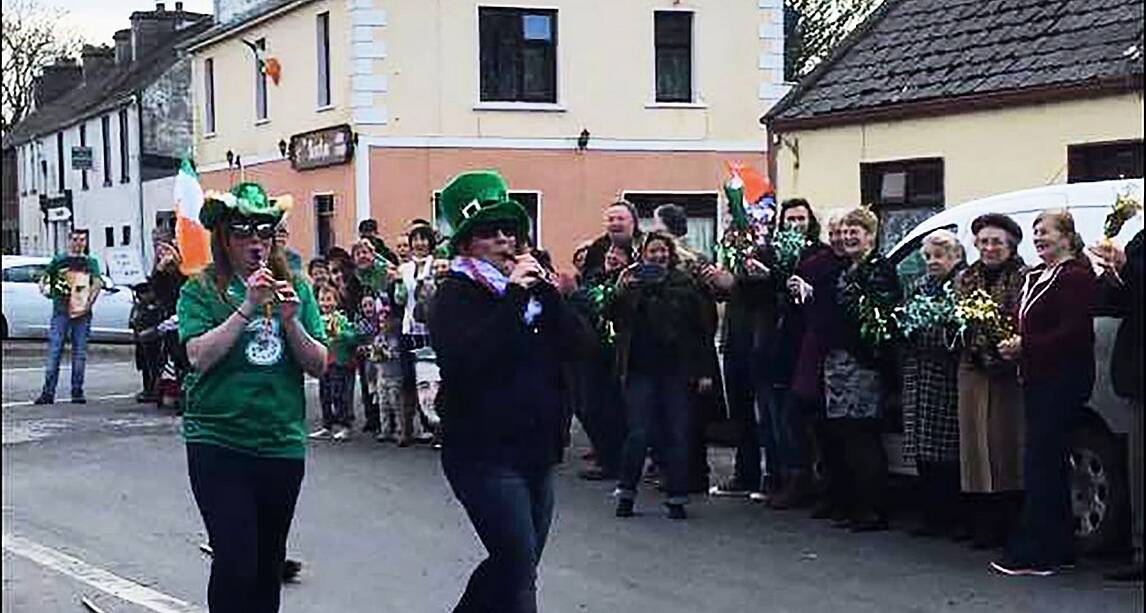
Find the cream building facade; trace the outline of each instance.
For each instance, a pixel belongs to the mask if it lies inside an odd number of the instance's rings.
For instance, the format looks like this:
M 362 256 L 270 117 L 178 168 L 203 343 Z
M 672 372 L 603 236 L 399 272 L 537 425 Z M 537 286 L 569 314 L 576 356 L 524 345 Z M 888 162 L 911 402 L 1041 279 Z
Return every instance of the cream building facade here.
M 726 159 L 764 167 L 766 140 L 757 119 L 788 91 L 783 81 L 783 13 L 781 0 L 554 0 L 537 4 L 499 0 L 320 0 L 270 3 L 221 23 L 187 48 L 193 58 L 196 107 L 196 158 L 206 184 L 222 188 L 241 177 L 264 181 L 270 193 L 292 192 L 297 204 L 290 225 L 297 248 L 310 255 L 333 243 L 347 245 L 359 219 L 377 218 L 392 241 L 408 219 L 434 217 L 434 192 L 455 174 L 474 167 L 499 169 L 534 217 L 537 242 L 566 262 L 576 244 L 599 233 L 601 208 L 619 197 L 630 197 L 645 212 L 661 202 L 681 201 L 695 218 L 699 244 L 711 244 L 717 228 L 717 192 Z M 321 168 L 298 169 L 300 135 L 328 129 L 316 139 L 323 147 L 338 139 L 328 130 L 348 125 L 351 153 L 319 161 Z M 260 117 L 253 52 L 243 41 L 265 43 L 265 54 L 282 66 L 279 84 L 267 83 L 266 118 Z M 328 74 L 329 100 L 322 96 Z

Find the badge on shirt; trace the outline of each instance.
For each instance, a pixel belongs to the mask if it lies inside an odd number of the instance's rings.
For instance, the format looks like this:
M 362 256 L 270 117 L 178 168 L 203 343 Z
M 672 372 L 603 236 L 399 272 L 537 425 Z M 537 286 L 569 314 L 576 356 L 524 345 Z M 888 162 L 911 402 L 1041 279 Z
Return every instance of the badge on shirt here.
M 247 324 L 246 331 L 251 333 L 251 338 L 246 346 L 245 353 L 248 362 L 257 366 L 272 366 L 281 360 L 283 352 L 283 342 L 279 333 L 281 324 L 274 318 L 258 317 Z

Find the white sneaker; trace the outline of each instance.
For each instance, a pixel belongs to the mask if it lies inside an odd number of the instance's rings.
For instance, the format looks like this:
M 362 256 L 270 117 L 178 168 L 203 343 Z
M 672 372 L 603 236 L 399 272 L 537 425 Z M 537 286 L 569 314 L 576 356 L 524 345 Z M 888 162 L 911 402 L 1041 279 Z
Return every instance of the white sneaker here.
M 330 438 L 332 433 L 328 428 L 323 427 L 309 434 L 307 438 L 314 440 L 322 440 Z
M 336 441 L 344 441 L 349 439 L 351 435 L 350 429 L 343 427 L 336 427 L 335 431 L 332 438 Z

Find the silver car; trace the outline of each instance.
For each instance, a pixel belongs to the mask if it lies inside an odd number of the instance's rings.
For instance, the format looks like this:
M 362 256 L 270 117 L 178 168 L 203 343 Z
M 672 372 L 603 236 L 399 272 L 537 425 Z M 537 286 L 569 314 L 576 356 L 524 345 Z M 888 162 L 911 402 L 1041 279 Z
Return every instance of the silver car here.
M 4 255 L 2 259 L 2 317 L 0 321 L 0 332 L 4 339 L 47 339 L 53 308 L 53 303 L 40 292 L 38 283 L 50 261 L 47 257 Z M 103 292 L 94 305 L 90 340 L 98 342 L 132 342 L 132 332 L 129 327 L 129 318 L 132 307 L 132 292 L 127 288 L 116 287 L 105 276 Z

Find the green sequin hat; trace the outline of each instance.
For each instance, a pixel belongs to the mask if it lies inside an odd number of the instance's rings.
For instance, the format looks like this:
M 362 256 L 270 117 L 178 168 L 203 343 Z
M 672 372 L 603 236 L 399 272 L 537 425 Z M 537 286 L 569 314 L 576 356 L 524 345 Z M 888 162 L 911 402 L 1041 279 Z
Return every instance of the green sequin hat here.
M 268 196 L 262 186 L 253 182 L 243 182 L 236 185 L 228 192 L 209 191 L 204 196 L 204 203 L 199 215 L 199 221 L 204 227 L 209 229 L 222 219 L 228 209 L 246 217 L 269 217 L 279 221 L 293 207 L 293 199 L 289 194 L 275 197 Z
M 528 237 L 529 217 L 523 206 L 509 197 L 507 183 L 495 170 L 468 171 L 456 176 L 443 188 L 439 200 L 442 214 L 449 227 L 449 247 L 452 252 L 456 252 L 457 243 L 477 226 L 491 222 L 508 221 L 517 224 L 519 238 Z

